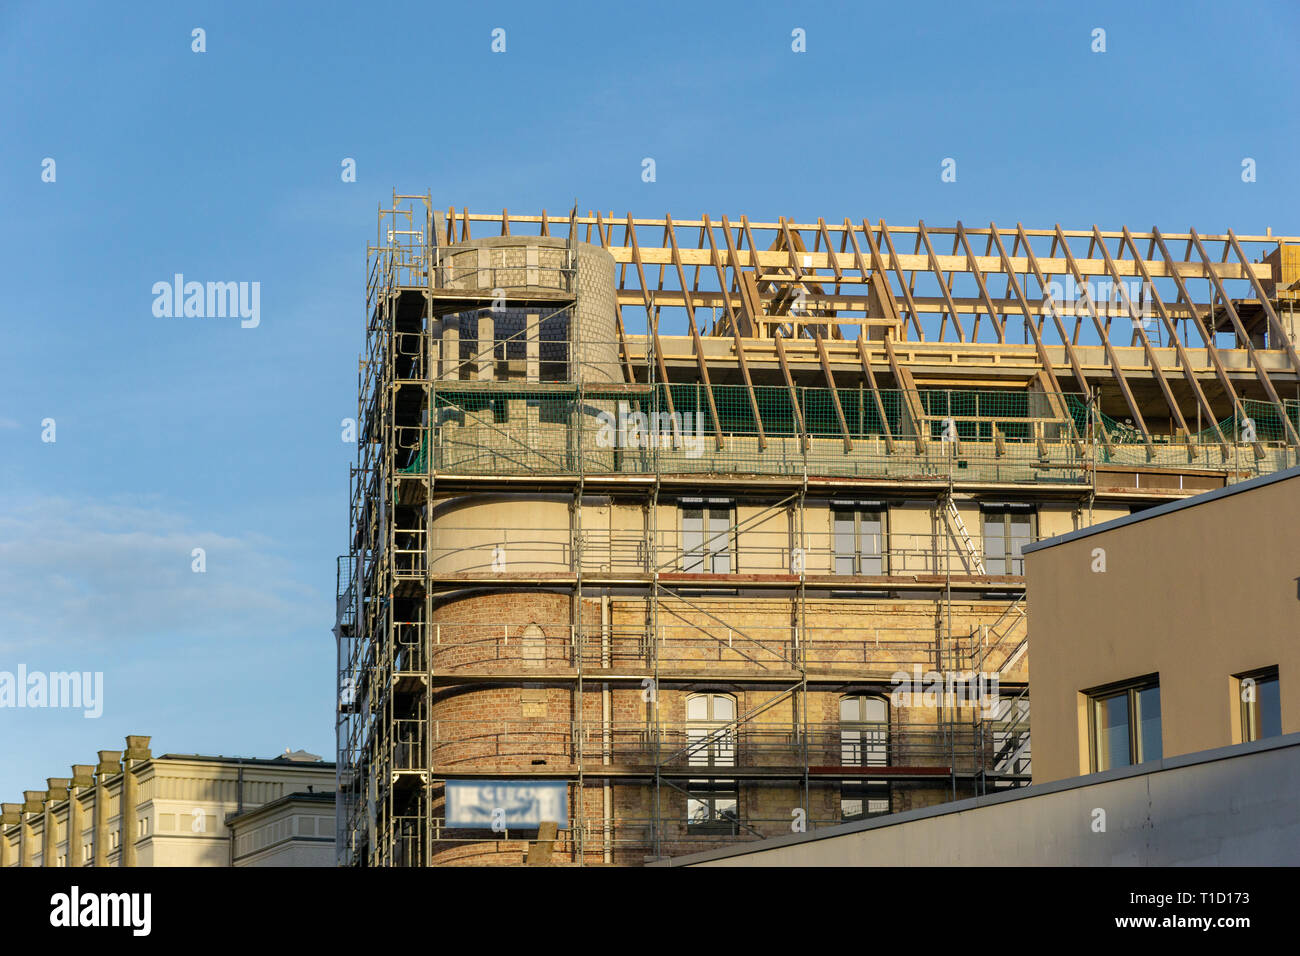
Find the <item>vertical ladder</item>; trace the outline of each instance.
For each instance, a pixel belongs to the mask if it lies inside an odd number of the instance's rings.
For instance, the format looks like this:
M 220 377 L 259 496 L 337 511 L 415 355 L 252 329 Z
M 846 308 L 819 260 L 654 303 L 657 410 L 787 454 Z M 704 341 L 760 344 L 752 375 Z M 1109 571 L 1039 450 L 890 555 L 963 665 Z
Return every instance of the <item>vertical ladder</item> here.
M 980 551 L 976 548 L 973 541 L 952 497 L 950 495 L 945 498 L 946 511 L 950 524 L 960 538 L 970 558 L 974 568 L 979 575 L 985 575 L 986 571 Z

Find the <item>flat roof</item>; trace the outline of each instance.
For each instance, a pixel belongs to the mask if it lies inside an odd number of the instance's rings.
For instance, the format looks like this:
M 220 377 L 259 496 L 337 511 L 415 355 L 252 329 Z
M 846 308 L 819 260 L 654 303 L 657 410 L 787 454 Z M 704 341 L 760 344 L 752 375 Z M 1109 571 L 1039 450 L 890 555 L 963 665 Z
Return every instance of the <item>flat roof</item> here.
M 281 756 L 270 758 L 171 753 L 164 753 L 150 759 L 157 760 L 180 760 L 236 764 L 307 768 L 314 769 L 335 769 L 335 763 L 331 761 L 319 760 L 294 760 Z
M 1022 547 L 1021 554 L 1027 554 L 1158 517 L 1174 512 L 1209 503 L 1233 495 L 1249 491 L 1277 482 L 1300 477 L 1300 465 L 1266 475 L 1261 476 L 1188 498 L 1147 509 L 1140 512 L 1042 540 Z

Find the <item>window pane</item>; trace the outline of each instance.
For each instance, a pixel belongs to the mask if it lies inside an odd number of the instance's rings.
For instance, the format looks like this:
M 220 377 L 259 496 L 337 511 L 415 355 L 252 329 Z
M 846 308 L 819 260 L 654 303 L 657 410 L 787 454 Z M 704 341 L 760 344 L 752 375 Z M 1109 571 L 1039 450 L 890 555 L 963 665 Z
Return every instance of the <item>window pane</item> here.
M 999 575 L 1007 573 L 1005 528 L 1003 515 L 999 513 L 984 513 L 982 521 L 984 560 L 986 574 Z
M 1022 548 L 1031 542 L 1031 517 L 1027 515 L 1021 515 L 1011 514 L 1010 519 L 1010 532 L 1008 544 L 1009 559 L 1008 564 L 1010 574 L 1023 574 L 1023 565 Z
M 1261 738 L 1281 735 L 1280 687 L 1278 677 L 1274 676 L 1258 680 L 1256 686 L 1256 706 L 1257 710 L 1256 725 L 1258 729 L 1257 736 Z
M 834 565 L 836 574 L 855 574 L 854 517 L 852 512 L 838 511 L 833 513 L 833 549 L 835 557 Z
M 855 730 L 845 730 L 840 733 L 841 745 L 841 761 L 843 766 L 860 766 L 862 762 L 862 748 L 860 732 Z
M 863 719 L 876 722 L 886 722 L 888 718 L 887 702 L 882 698 L 873 697 L 864 699 L 864 712 Z
M 704 720 L 708 719 L 708 698 L 704 696 L 689 697 L 687 703 L 687 718 L 693 720 Z
M 1137 693 L 1137 707 L 1139 720 L 1138 729 L 1138 746 L 1137 763 L 1160 759 L 1162 755 L 1160 700 L 1160 691 L 1158 686 L 1141 689 Z
M 861 699 L 857 697 L 846 697 L 841 699 L 840 704 L 840 717 L 841 721 L 856 721 L 860 719 L 859 703 Z
M 863 512 L 860 527 L 861 574 L 884 574 L 883 552 L 883 526 L 880 514 L 876 512 Z
M 1123 693 L 1094 701 L 1095 746 L 1097 771 L 1130 765 L 1128 694 Z
M 883 727 L 864 731 L 863 736 L 864 765 L 869 766 L 887 766 L 887 730 Z
M 717 735 L 712 746 L 713 752 L 713 766 L 734 766 L 736 762 L 736 739 L 734 733 L 730 730 L 723 731 L 719 728 L 713 731 Z
M 736 798 L 719 796 L 715 801 L 715 818 L 719 820 L 735 821 L 738 817 L 737 809 L 738 803 Z
M 682 532 L 683 570 L 687 572 L 704 572 L 703 553 L 703 518 L 701 509 L 689 508 L 682 511 Z
M 735 715 L 735 703 L 731 698 L 723 696 L 715 696 L 712 698 L 713 704 L 713 710 L 712 719 L 722 721 L 728 721 L 733 719 Z
M 687 804 L 688 824 L 701 824 L 709 822 L 710 816 L 710 807 L 707 801 L 702 799 L 691 797 Z
M 710 508 L 710 518 L 708 539 L 705 544 L 705 549 L 713 556 L 707 569 L 713 573 L 730 573 L 730 508 Z
M 879 513 L 875 512 L 863 512 L 861 517 L 860 530 L 860 552 L 864 555 L 878 555 L 882 553 L 882 525 Z

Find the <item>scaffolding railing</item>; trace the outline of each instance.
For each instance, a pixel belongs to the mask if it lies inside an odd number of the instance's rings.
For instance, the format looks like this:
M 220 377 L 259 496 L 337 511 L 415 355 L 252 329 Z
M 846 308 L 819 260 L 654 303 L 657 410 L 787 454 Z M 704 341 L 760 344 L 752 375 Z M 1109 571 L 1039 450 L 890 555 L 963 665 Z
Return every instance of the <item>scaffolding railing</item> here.
M 1003 664 L 1013 651 L 1012 640 L 996 640 L 994 627 L 969 624 L 970 634 L 948 639 L 931 614 L 894 612 L 896 624 L 864 626 L 856 621 L 862 610 L 859 605 L 836 625 L 757 625 L 744 620 L 731 625 L 722 619 L 664 606 L 659 624 L 632 627 L 592 625 L 581 630 L 563 623 L 493 623 L 447 620 L 428 625 L 421 622 L 394 622 L 396 673 L 472 676 L 476 673 L 535 673 L 537 677 L 581 668 L 595 680 L 609 673 L 638 674 L 657 664 L 663 678 L 692 673 L 781 673 L 802 668 L 814 674 L 869 676 L 885 681 L 901 671 L 911 680 L 913 666 L 940 672 L 982 672 Z M 978 613 L 959 614 L 959 621 L 971 621 Z M 1022 627 L 1011 632 L 1012 638 L 1023 638 Z M 993 604 L 982 614 L 991 616 L 999 605 Z M 937 649 L 942 638 L 945 655 Z
M 675 527 L 658 528 L 652 548 L 644 531 L 585 530 L 580 536 L 581 567 L 585 574 L 628 575 L 660 573 L 812 575 L 842 577 L 846 588 L 855 587 L 854 578 L 941 574 L 947 571 L 961 575 L 1022 576 L 1023 558 L 1018 551 L 1008 552 L 1005 535 L 976 535 L 974 552 L 950 534 L 890 531 L 847 535 L 832 531 L 805 531 L 800 544 L 787 527 L 771 528 L 784 522 L 784 512 L 763 519 L 767 527 L 745 527 L 748 514 L 741 512 L 735 525 L 704 540 L 703 534 Z M 434 575 L 501 573 L 555 573 L 575 570 L 571 531 L 566 528 L 519 528 L 441 521 L 434 528 L 437 543 L 429 549 L 429 571 Z M 823 526 L 830 527 L 833 505 L 829 502 L 808 506 L 810 521 L 820 517 Z M 1014 539 L 1015 549 L 1041 539 L 1036 535 Z
M 638 396 L 592 384 L 574 392 L 486 383 L 472 389 L 441 382 L 433 389 L 436 423 L 432 469 L 437 473 L 476 475 L 660 474 L 813 475 L 867 477 L 880 479 L 1085 485 L 1096 465 L 1116 463 L 1224 472 L 1265 473 L 1295 461 L 1298 449 L 1285 440 L 1279 411 L 1257 410 L 1249 439 L 1244 420 L 1228 431 L 1230 455 L 1206 434 L 1154 436 L 1149 444 L 1123 423 L 1106 417 L 1104 437 L 1091 421 L 1087 397 L 1071 393 L 928 390 L 887 390 L 754 387 L 752 391 L 761 419 L 754 420 L 750 391 L 743 386 L 643 385 Z
M 992 735 L 1023 734 L 1027 739 L 1028 725 L 1017 712 L 994 720 L 997 697 L 984 704 L 959 708 L 958 723 L 912 721 L 894 724 L 752 720 L 718 730 L 690 721 L 521 718 L 473 719 L 396 720 L 398 770 L 431 769 L 436 775 L 483 774 L 534 767 L 540 758 L 549 772 L 575 765 L 580 754 L 591 754 L 610 763 L 591 762 L 585 771 L 593 777 L 658 767 L 661 773 L 679 772 L 680 777 L 720 778 L 753 776 L 795 779 L 807 767 L 818 777 L 911 779 L 950 775 L 969 776 L 992 771 L 1000 753 Z M 425 726 L 431 727 L 431 766 L 423 764 Z

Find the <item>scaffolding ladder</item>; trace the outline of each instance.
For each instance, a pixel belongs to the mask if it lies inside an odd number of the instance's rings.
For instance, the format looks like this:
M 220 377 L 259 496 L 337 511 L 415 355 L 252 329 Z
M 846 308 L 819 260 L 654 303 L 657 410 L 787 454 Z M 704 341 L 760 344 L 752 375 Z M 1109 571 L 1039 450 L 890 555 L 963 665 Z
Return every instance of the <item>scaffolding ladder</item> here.
M 946 495 L 945 500 L 945 509 L 950 525 L 954 529 L 961 540 L 972 563 L 974 571 L 983 577 L 986 573 L 981 553 L 976 548 L 967 528 L 951 495 Z

